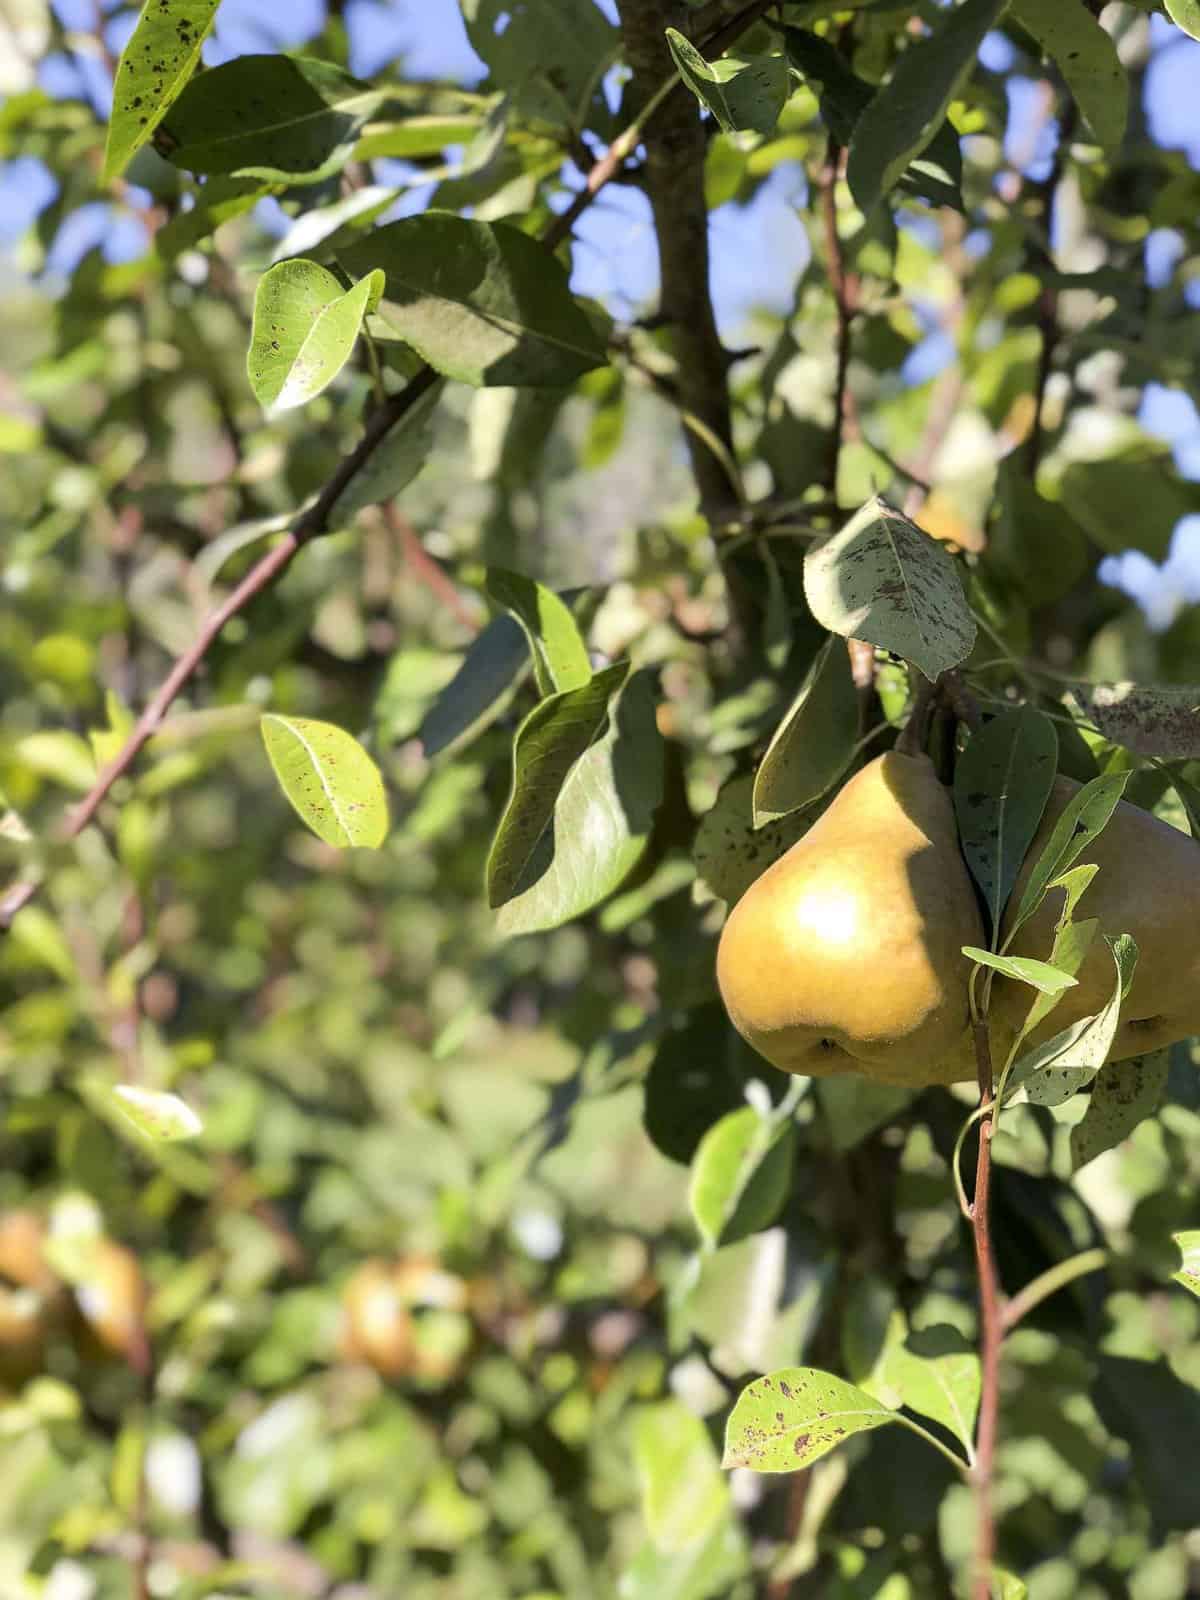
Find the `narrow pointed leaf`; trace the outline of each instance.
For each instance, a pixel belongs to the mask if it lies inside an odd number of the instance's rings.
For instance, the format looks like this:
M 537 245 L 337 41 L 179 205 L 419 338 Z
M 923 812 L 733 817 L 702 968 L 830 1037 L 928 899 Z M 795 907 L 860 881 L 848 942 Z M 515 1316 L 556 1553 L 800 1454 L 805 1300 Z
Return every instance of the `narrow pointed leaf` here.
M 1058 744 L 1054 724 L 1028 705 L 994 718 L 972 737 L 955 770 L 954 802 L 963 851 L 972 874 L 983 895 L 992 930 L 999 930 L 1002 915 L 1039 824 L 1054 781 Z
M 376 848 L 384 841 L 388 826 L 388 808 L 382 777 L 376 765 L 357 740 L 340 728 L 322 721 L 267 714 L 261 720 L 261 730 L 268 755 L 285 795 L 311 830 L 326 843 L 339 847 L 362 846 Z
M 727 1423 L 723 1464 L 726 1468 L 745 1467 L 758 1472 L 792 1472 L 804 1468 L 856 1433 L 896 1422 L 895 1413 L 866 1392 L 829 1373 L 809 1368 L 791 1368 L 772 1373 L 749 1384 L 740 1394 Z
M 1055 1106 L 1062 1104 L 1094 1077 L 1107 1059 L 1118 1026 L 1121 1002 L 1132 980 L 1137 960 L 1137 945 L 1127 934 L 1113 940 L 1106 939 L 1114 958 L 1117 974 L 1113 995 L 1101 1012 L 1071 1025 L 1018 1060 L 1010 1078 L 1010 1094 L 1024 1087 L 1032 1104 Z
M 1163 1049 L 1129 1059 L 1102 1065 L 1094 1081 L 1087 1110 L 1083 1118 L 1070 1132 L 1070 1151 L 1073 1170 L 1078 1170 L 1106 1151 L 1115 1147 L 1131 1134 L 1141 1122 L 1158 1110 L 1166 1090 L 1170 1058 L 1169 1050 Z
M 358 134 L 385 94 L 370 88 L 335 66 L 313 58 L 264 54 L 241 56 L 192 78 L 166 114 L 155 133 L 155 146 L 171 163 L 197 174 L 234 174 L 301 183 L 315 183 L 339 169 L 351 155 Z
M 137 150 L 148 141 L 161 119 L 184 86 L 198 62 L 203 41 L 211 29 L 220 0 L 148 0 L 117 65 L 101 181 L 107 182 L 123 170 Z
M 1004 11 L 1008 0 L 965 0 L 948 13 L 930 37 L 912 45 L 902 54 L 891 77 L 859 118 L 850 147 L 847 176 L 857 204 L 867 214 L 893 188 L 905 170 L 930 144 L 957 93 L 974 66 L 981 45 Z
M 272 267 L 260 279 L 256 290 L 251 340 L 247 358 L 247 374 L 256 398 L 265 409 L 279 412 L 305 404 L 329 385 L 349 359 L 362 327 L 364 316 L 377 304 L 383 288 L 383 273 L 372 272 L 346 292 L 334 275 L 315 263 L 294 259 Z
M 1049 960 L 1051 966 L 1076 978 L 1099 930 L 1099 922 L 1095 919 L 1076 922 L 1065 914 L 1056 931 L 1055 939 Z M 1051 993 L 1038 993 L 1022 1026 L 1022 1037 L 1032 1032 L 1053 1012 L 1064 990 Z
M 1053 880 L 1060 880 L 1078 857 L 1101 833 L 1113 814 L 1129 780 L 1130 773 L 1104 775 L 1086 784 L 1076 793 L 1060 815 L 1021 895 L 1012 929 L 1019 927 L 1036 911 Z
M 586 646 L 570 608 L 554 591 L 523 575 L 500 568 L 490 568 L 487 577 L 487 591 L 492 600 L 510 613 L 524 631 L 530 651 L 539 692 L 544 695 L 583 687 L 592 678 L 592 671 Z
M 977 626 L 965 599 L 956 567 L 946 548 L 881 498 L 868 501 L 842 530 L 807 555 L 804 572 L 805 593 L 814 616 L 821 625 L 844 637 L 861 638 L 889 650 L 916 665 L 931 680 L 965 659 L 974 643 Z
M 797 694 L 774 735 L 755 776 L 753 792 L 754 823 L 756 827 L 779 818 L 818 799 L 840 778 L 852 758 L 857 730 L 857 698 L 848 651 L 840 637 L 834 635 L 819 650 Z
M 963 946 L 963 953 L 970 959 L 1012 978 L 1032 986 L 1044 994 L 1055 995 L 1076 984 L 1077 979 L 1048 963 L 1030 958 L 1006 956 L 975 947 Z
M 1112 37 L 1083 4 L 1064 4 L 1062 0 L 1012 0 L 1012 16 L 1029 32 L 1058 67 L 1072 95 L 1098 142 L 1111 150 L 1119 146 L 1124 136 L 1129 106 L 1129 80 Z
M 566 271 L 552 251 L 514 226 L 432 211 L 385 225 L 338 252 L 338 261 L 356 278 L 378 268 L 387 275 L 380 316 L 402 340 L 445 376 L 476 386 L 555 386 L 567 384 L 606 361 L 605 350 L 587 316 L 569 291 Z

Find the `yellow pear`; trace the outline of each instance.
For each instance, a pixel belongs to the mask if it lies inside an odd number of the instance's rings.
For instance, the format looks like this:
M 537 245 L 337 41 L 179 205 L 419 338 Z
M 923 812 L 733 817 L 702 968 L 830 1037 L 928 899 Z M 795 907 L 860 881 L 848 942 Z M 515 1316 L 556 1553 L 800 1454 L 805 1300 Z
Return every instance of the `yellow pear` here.
M 1139 947 L 1139 959 L 1109 1059 L 1122 1060 L 1200 1033 L 1200 845 L 1184 833 L 1129 802 L 1120 802 L 1103 833 L 1079 856 L 1077 864 L 1096 864 L 1100 869 L 1076 907 L 1075 920 L 1097 919 L 1101 927 L 1078 973 L 1077 986 L 1066 991 L 1049 1017 L 1029 1037 L 1034 1044 L 1079 1020 L 1100 1011 L 1111 997 L 1115 980 L 1114 962 L 1100 935 L 1131 934 Z M 1064 893 L 1051 890 L 1036 913 L 1018 932 L 1009 953 L 1044 960 L 1050 957 Z M 994 1045 L 1011 1039 L 1032 1004 L 1032 991 L 1016 981 L 997 980 L 990 1008 Z M 1059 816 L 1081 786 L 1071 779 L 1058 777 L 1010 903 L 1009 924 L 1028 877 Z
M 964 1077 L 970 964 L 960 950 L 984 942 L 980 912 L 959 846 L 951 798 L 927 758 L 891 752 L 871 762 L 849 781 L 805 836 L 751 885 L 729 914 L 716 959 L 718 984 L 733 1024 L 755 1049 L 781 1070 L 808 1075 L 859 1073 L 880 1081 L 914 1086 Z

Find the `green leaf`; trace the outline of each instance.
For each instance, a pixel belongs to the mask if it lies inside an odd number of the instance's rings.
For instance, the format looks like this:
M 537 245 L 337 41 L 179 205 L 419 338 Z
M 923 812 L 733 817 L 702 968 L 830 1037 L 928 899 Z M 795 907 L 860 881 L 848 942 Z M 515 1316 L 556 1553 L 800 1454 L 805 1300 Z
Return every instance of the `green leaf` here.
M 494 602 L 509 612 L 521 626 L 527 639 L 539 692 L 543 695 L 579 688 L 591 681 L 592 673 L 587 649 L 571 610 L 555 592 L 521 574 L 500 568 L 489 568 L 486 583 L 487 593 Z
M 1200 40 L 1200 0 L 1164 0 L 1166 12 L 1172 21 L 1193 39 Z
M 256 290 L 251 340 L 247 357 L 247 375 L 256 398 L 264 409 L 279 412 L 305 404 L 328 386 L 350 358 L 365 316 L 379 301 L 384 281 L 382 272 L 372 272 L 347 291 L 327 269 L 309 261 L 291 260 L 272 267 L 260 279 Z
M 812 1368 L 792 1368 L 779 1371 L 750 1383 L 736 1401 L 727 1424 L 723 1465 L 727 1468 L 742 1467 L 761 1472 L 793 1472 L 806 1467 L 852 1435 L 895 1422 L 896 1414 L 868 1393 L 833 1375 Z
M 988 531 L 988 541 L 981 558 L 983 565 L 1014 586 L 1031 606 L 1045 605 L 1061 597 L 1083 576 L 1089 562 L 1084 534 L 1062 504 L 1044 499 L 1014 455 L 1002 463 L 997 479 L 996 512 Z
M 844 637 L 858 637 L 890 650 L 914 664 L 930 679 L 965 660 L 975 641 L 976 625 L 966 601 L 955 565 L 945 547 L 880 498 L 868 501 L 842 530 L 807 554 L 804 571 L 805 594 L 815 619 L 823 626 Z
M 26 960 L 45 966 L 65 983 L 74 983 L 78 976 L 75 959 L 68 941 L 57 920 L 43 907 L 36 904 L 29 904 L 22 908 L 13 919 L 8 931 L 8 939 L 12 945 Z
M 1078 525 L 1107 553 L 1119 554 L 1132 546 L 1160 562 L 1167 558 L 1172 529 L 1182 517 L 1200 510 L 1200 493 L 1195 485 L 1181 481 L 1172 469 L 1169 457 L 1140 458 L 1127 455 L 1071 463 L 1060 478 L 1059 493 L 1063 504 Z
M 1018 1060 L 1012 1072 L 1007 1098 L 1024 1087 L 1031 1103 L 1050 1107 L 1062 1104 L 1094 1077 L 1108 1057 L 1119 1022 L 1120 1006 L 1130 984 L 1137 961 L 1137 946 L 1130 936 L 1122 934 L 1115 940 L 1106 938 L 1116 964 L 1117 978 L 1112 997 L 1100 1013 L 1076 1022 Z
M 748 1050 L 729 1024 L 722 1005 L 705 1005 L 691 1014 L 685 1025 L 666 1034 L 659 1042 L 644 1082 L 644 1126 L 651 1143 L 671 1160 L 689 1166 L 704 1135 L 720 1118 L 745 1106 L 744 1073 L 737 1069 L 738 1056 Z
M 134 1084 L 118 1084 L 111 1091 L 111 1098 L 118 1111 L 143 1136 L 155 1143 L 175 1142 L 196 1137 L 203 1129 L 199 1115 L 178 1096 L 168 1092 L 150 1090 Z
M 674 28 L 667 27 L 666 37 L 673 58 L 683 81 L 704 107 L 709 109 L 725 132 L 754 131 L 766 136 L 774 132 L 789 92 L 789 72 L 786 60 L 778 54 L 742 58 L 727 56 L 710 63 L 687 37 Z
M 1099 930 L 1099 922 L 1093 918 L 1079 923 L 1072 920 L 1073 904 L 1068 889 L 1068 903 L 1057 925 L 1053 947 L 1049 959 L 1051 966 L 1076 978 Z M 1038 993 L 1021 1027 L 1021 1038 L 1031 1033 L 1056 1007 L 1063 991 L 1053 994 Z M 1078 868 L 1075 873 L 1094 876 L 1094 869 Z M 1074 873 L 1065 876 L 1073 877 Z
M 97 775 L 94 757 L 88 743 L 78 735 L 64 729 L 48 729 L 28 734 L 16 741 L 12 752 L 17 763 L 42 777 L 85 794 L 92 787 Z
M 381 268 L 387 279 L 380 315 L 396 334 L 442 374 L 475 386 L 554 386 L 567 384 L 606 361 L 605 351 L 585 313 L 570 293 L 566 273 L 554 253 L 519 229 L 432 211 L 386 225 L 339 252 L 338 260 L 353 277 Z
M 266 750 L 283 792 L 307 826 L 324 842 L 339 847 L 357 846 L 380 847 L 388 830 L 388 810 L 382 775 L 360 743 L 342 729 L 327 722 L 266 714 L 260 724 Z
M 727 1114 L 704 1134 L 692 1161 L 688 1200 L 694 1221 L 707 1247 L 733 1243 L 769 1226 L 776 1218 L 790 1186 L 795 1140 L 794 1130 L 789 1122 L 779 1122 L 748 1105 Z
M 755 776 L 752 798 L 754 826 L 773 821 L 815 801 L 841 777 L 853 755 L 857 725 L 857 697 L 848 651 L 840 637 L 831 636 L 817 653 L 795 698 L 776 730 Z
M 1023 1580 L 1008 1570 L 993 1566 L 991 1573 L 992 1600 L 1027 1600 L 1028 1591 L 1027 1586 Z
M 383 97 L 383 91 L 372 89 L 331 64 L 312 58 L 268 54 L 241 56 L 194 77 L 169 109 L 155 133 L 155 148 L 175 165 L 198 174 L 234 174 L 302 184 L 316 183 L 338 170 L 350 156 L 358 134 Z
M 1173 1280 L 1189 1290 L 1193 1294 L 1200 1298 L 1200 1230 L 1186 1230 L 1174 1233 L 1172 1237 L 1180 1252 L 1181 1258 L 1181 1267 L 1172 1276 Z
M 469 42 L 489 68 L 492 82 L 509 94 L 523 115 L 573 130 L 586 125 L 588 105 L 597 90 L 604 70 L 615 56 L 619 35 L 592 0 L 459 0 Z
M 752 812 L 753 779 L 748 775 L 737 775 L 722 786 L 712 807 L 701 817 L 693 843 L 693 856 L 698 876 L 717 898 L 725 900 L 732 907 L 752 883 L 804 835 L 823 809 L 820 802 L 802 812 L 791 812 L 777 821 L 755 829 Z
M 1098 1375 L 1090 1395 L 1105 1429 L 1130 1446 L 1133 1470 L 1159 1538 L 1167 1529 L 1192 1530 L 1196 1527 L 1197 1499 L 1195 1475 L 1183 1467 L 1200 1459 L 1200 1391 L 1174 1373 L 1165 1360 L 1148 1361 L 1101 1354 L 1098 1359 Z
M 909 164 L 927 149 L 959 89 L 972 70 L 984 38 L 1004 12 L 1008 0 L 964 0 L 949 13 L 929 38 L 908 47 L 901 56 L 890 78 L 858 119 L 848 153 L 847 177 L 856 202 L 864 213 L 869 213 L 894 186 Z
M 508 614 L 493 618 L 470 645 L 456 673 L 431 706 L 417 735 L 427 758 L 464 747 L 504 712 L 514 693 L 529 671 L 529 653 L 525 633 Z
M 780 27 L 791 64 L 817 94 L 821 115 L 834 141 L 844 147 L 850 146 L 858 119 L 876 95 L 874 86 L 856 74 L 838 48 L 827 39 L 803 29 L 784 25 Z M 942 121 L 923 155 L 900 176 L 899 187 L 934 202 L 963 210 L 961 191 L 962 157 L 957 134 L 948 121 Z
M 889 1342 L 871 1378 L 870 1391 L 894 1406 L 903 1406 L 941 1424 L 971 1452 L 974 1444 L 975 1423 L 981 1392 L 981 1370 L 978 1356 L 958 1331 L 946 1325 L 937 1325 Z
M 1053 880 L 1062 881 L 1067 870 L 1078 857 L 1101 833 L 1113 814 L 1129 780 L 1130 773 L 1112 773 L 1103 775 L 1085 785 L 1076 793 L 1060 815 L 1032 871 L 1019 900 L 1011 930 L 1018 928 L 1037 910 Z M 1077 893 L 1070 904 L 1071 910 L 1079 897 Z
M 655 1546 L 663 1552 L 678 1551 L 705 1540 L 730 1509 L 728 1484 L 722 1474 L 705 1424 L 678 1400 L 672 1399 L 636 1409 L 633 1426 L 633 1453 L 639 1484 L 643 1518 Z
M 1073 1172 L 1078 1170 L 1128 1137 L 1141 1122 L 1156 1112 L 1164 1096 L 1169 1073 L 1170 1051 L 1163 1049 L 1128 1059 L 1103 1065 L 1095 1078 L 1085 1116 L 1070 1130 L 1070 1150 Z
M 1110 150 L 1122 143 L 1128 115 L 1129 81 L 1112 38 L 1083 4 L 1064 4 L 1062 0 L 1012 0 L 1012 16 L 1029 32 L 1058 67 L 1067 86 L 1098 142 Z
M 116 72 L 101 181 L 106 183 L 123 170 L 133 155 L 149 139 L 199 61 L 202 43 L 212 27 L 219 0 L 147 0 L 121 57 Z
M 955 767 L 954 802 L 964 856 L 984 899 L 992 933 L 999 930 L 1003 913 L 1038 827 L 1054 782 L 1058 749 L 1056 730 L 1049 718 L 1027 705 L 995 717 L 974 734 Z
M 615 890 L 643 853 L 663 790 L 663 758 L 649 685 L 643 673 L 625 681 L 629 666 L 625 662 L 597 674 L 584 687 L 549 696 L 535 707 L 518 731 L 515 743 L 513 789 L 490 851 L 487 868 L 489 905 L 498 910 L 497 924 L 501 934 L 512 935 L 552 928 L 591 909 Z
M 330 513 L 331 524 L 346 523 L 361 510 L 391 500 L 417 476 L 432 455 L 434 441 L 434 415 L 445 386 L 439 379 L 425 390 L 375 449 L 365 464 L 352 478 L 334 503 Z
M 361 229 L 396 202 L 402 192 L 401 188 L 370 184 L 355 190 L 326 206 L 317 206 L 301 212 L 283 236 L 276 241 L 271 253 L 271 262 L 275 263 L 302 256 L 311 258 L 328 256 L 342 230 Z
M 815 1090 L 827 1126 L 833 1150 L 840 1155 L 854 1148 L 876 1129 L 895 1120 L 915 1097 L 918 1091 L 903 1085 L 876 1082 L 858 1075 L 847 1074 L 824 1077 L 816 1081 Z
M 1172 760 L 1200 759 L 1200 686 L 1176 687 L 1119 682 L 1115 683 L 1076 683 L 1071 691 L 1087 718 L 1094 722 L 1106 739 L 1137 754 Z
M 1048 963 L 1030 958 L 1007 956 L 970 946 L 963 946 L 963 953 L 977 963 L 1000 972 L 1006 976 L 1025 983 L 1048 995 L 1056 995 L 1076 985 L 1078 979 Z

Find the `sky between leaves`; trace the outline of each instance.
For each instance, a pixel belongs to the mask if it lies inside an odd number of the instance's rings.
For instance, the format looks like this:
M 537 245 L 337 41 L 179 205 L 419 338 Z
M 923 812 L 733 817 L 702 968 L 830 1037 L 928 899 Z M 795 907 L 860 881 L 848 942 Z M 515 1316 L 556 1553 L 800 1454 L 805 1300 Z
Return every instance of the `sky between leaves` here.
M 796 279 L 809 259 L 808 239 L 796 213 L 806 200 L 804 175 L 794 166 L 780 168 L 748 207 L 722 206 L 713 213 L 713 296 L 723 333 L 734 343 L 755 309 L 787 312 Z M 456 0 L 348 0 L 345 10 L 352 72 L 368 78 L 400 57 L 408 75 L 476 81 L 484 71 L 467 40 Z M 611 188 L 577 228 L 573 288 L 604 301 L 621 317 L 630 318 L 652 302 L 656 281 L 656 255 L 648 204 L 638 190 Z M 1184 149 L 1191 164 L 1200 169 L 1200 48 L 1161 18 L 1151 20 L 1154 56 L 1144 84 L 1150 133 L 1163 146 Z M 1099 575 L 1136 599 L 1153 628 L 1167 627 L 1185 605 L 1200 604 L 1200 516 L 1179 523 L 1167 558 L 1161 567 L 1136 550 L 1103 561 Z M 203 57 L 211 66 L 240 54 L 299 47 L 324 25 L 325 0 L 288 0 L 288 4 L 264 6 L 261 0 L 224 0 Z M 119 205 L 97 201 L 69 215 L 48 254 L 43 274 L 48 293 L 98 244 L 110 261 L 134 259 L 148 247 L 141 221 Z M 1200 412 L 1185 393 L 1152 383 L 1145 388 L 1138 417 L 1144 428 L 1168 441 L 1181 476 L 1200 479 Z M 40 162 L 26 157 L 0 166 L 0 252 L 11 248 L 54 195 L 54 180 Z M 1053 154 L 1056 126 L 1037 127 L 1035 80 L 1017 74 L 1009 80 L 1008 158 L 1036 178 L 1045 175 Z M 111 99 L 107 73 L 96 57 L 55 51 L 39 67 L 39 83 L 54 96 L 87 98 L 104 115 Z M 909 384 L 927 383 L 954 359 L 953 343 L 937 327 L 935 308 L 917 308 L 929 331 L 907 358 L 902 375 Z M 1146 275 L 1152 289 L 1168 283 L 1184 247 L 1181 237 L 1167 228 L 1152 232 L 1145 246 Z M 51 0 L 64 26 L 87 31 L 94 17 L 93 0 Z M 986 70 L 1005 73 L 1014 65 L 1014 50 L 1001 35 L 991 35 L 980 57 Z M 107 42 L 119 54 L 135 22 L 128 14 L 108 22 Z M 280 233 L 288 224 L 275 201 L 264 201 L 257 214 L 264 226 Z M 423 210 L 430 191 L 414 186 L 392 214 Z M 400 161 L 380 161 L 380 182 L 400 182 L 412 171 Z M 900 220 L 919 233 L 933 229 L 933 221 L 910 211 Z M 1199 280 L 1185 287 L 1186 300 L 1200 309 Z M 613 0 L 595 0 L 611 17 Z M 113 10 L 117 0 L 101 0 L 104 12 Z

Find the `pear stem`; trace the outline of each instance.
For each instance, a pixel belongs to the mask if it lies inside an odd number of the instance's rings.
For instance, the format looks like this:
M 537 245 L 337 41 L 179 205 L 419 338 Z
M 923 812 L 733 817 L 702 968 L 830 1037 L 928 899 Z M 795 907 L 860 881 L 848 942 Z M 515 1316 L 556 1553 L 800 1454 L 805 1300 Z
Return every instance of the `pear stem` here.
M 989 1600 L 996 1539 L 992 1494 L 998 1417 L 1000 1354 L 1005 1328 L 990 1232 L 990 1197 L 993 1072 L 986 1017 L 974 1019 L 973 1030 L 980 1097 L 979 1115 L 980 1127 L 974 1198 L 970 1209 L 979 1283 L 981 1376 L 982 1383 L 973 1478 L 976 1498 L 976 1540 L 972 1600 Z

